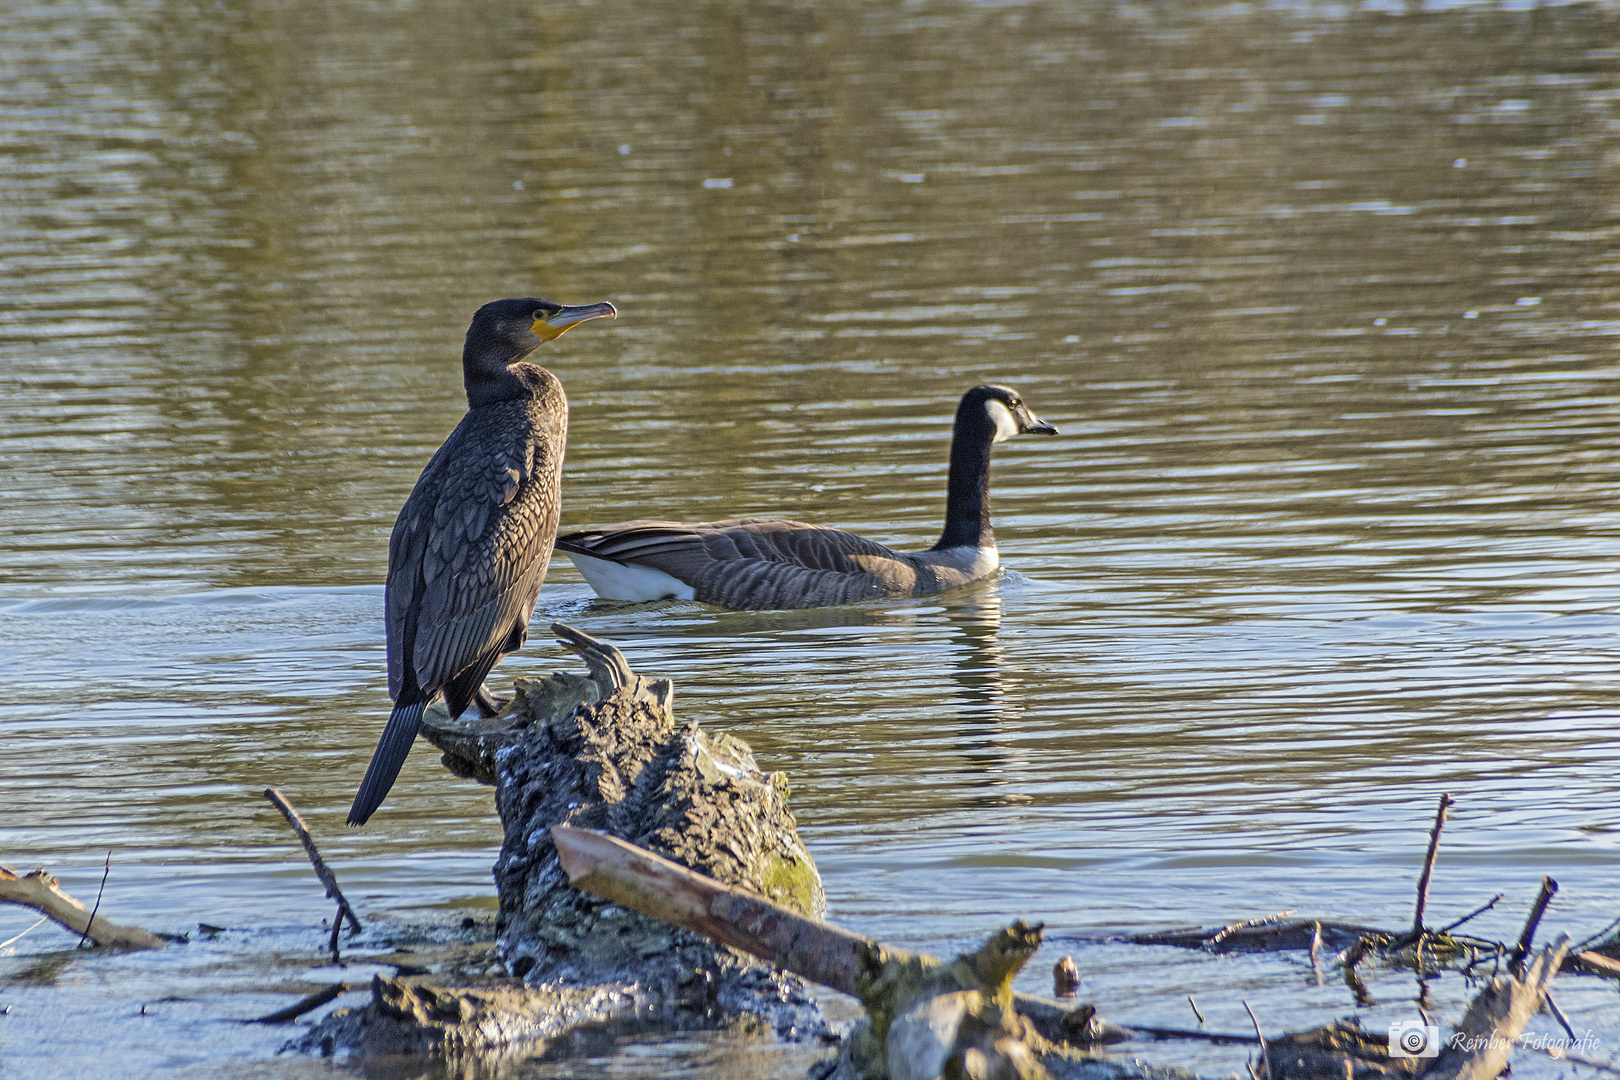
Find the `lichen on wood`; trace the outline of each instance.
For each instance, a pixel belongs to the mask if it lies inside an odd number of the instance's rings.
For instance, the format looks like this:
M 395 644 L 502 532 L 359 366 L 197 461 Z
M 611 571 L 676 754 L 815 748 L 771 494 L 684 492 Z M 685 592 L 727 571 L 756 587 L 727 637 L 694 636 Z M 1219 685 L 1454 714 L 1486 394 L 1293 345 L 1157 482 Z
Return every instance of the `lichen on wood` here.
M 505 969 L 524 983 L 502 992 L 454 990 L 420 983 L 378 983 L 371 1003 L 360 1010 L 338 1010 L 300 1044 L 305 1047 L 465 1049 L 556 1034 L 550 1016 L 568 1017 L 567 1028 L 631 1011 L 665 1010 L 719 1019 L 744 1014 L 759 1016 L 781 1036 L 807 1038 L 827 1031 L 820 1013 L 799 979 L 734 950 L 570 888 L 549 835 L 553 824 L 575 824 L 619 836 L 794 910 L 819 915 L 826 907 L 821 881 L 788 808 L 786 776 L 762 772 L 745 742 L 675 720 L 671 683 L 635 675 L 618 649 L 556 623 L 552 631 L 586 660 L 590 676 L 557 673 L 540 680 L 519 680 L 515 694 L 495 718 L 464 723 L 429 709 L 422 729 L 453 773 L 493 785 L 505 836 L 494 872 L 498 889 L 497 950 Z M 424 1010 L 407 1006 L 407 991 L 439 1003 Z M 446 1011 L 454 1000 L 471 1014 L 452 1016 Z

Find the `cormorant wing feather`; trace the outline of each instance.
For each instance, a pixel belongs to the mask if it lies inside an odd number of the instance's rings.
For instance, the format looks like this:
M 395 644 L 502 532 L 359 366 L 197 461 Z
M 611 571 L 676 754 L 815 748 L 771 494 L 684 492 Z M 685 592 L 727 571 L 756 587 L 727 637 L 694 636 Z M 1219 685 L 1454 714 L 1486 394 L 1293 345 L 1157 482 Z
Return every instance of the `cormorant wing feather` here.
M 486 422 L 480 426 L 461 425 L 430 462 L 400 514 L 391 541 L 387 601 L 390 691 L 397 696 L 405 680 L 404 644 L 409 636 L 416 685 L 427 694 L 441 688 L 455 675 L 492 651 L 507 652 L 514 628 L 526 628 L 548 564 L 557 523 L 560 456 L 548 448 L 563 445 L 563 437 L 537 439 L 527 430 Z

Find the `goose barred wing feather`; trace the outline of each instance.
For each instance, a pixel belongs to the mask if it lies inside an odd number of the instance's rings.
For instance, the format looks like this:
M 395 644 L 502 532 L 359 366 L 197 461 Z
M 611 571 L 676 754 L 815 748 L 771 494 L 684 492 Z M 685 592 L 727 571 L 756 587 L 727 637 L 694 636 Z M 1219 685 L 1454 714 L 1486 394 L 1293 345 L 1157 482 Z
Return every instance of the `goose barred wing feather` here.
M 539 428 L 531 410 L 490 406 L 475 423 L 471 412 L 430 462 L 398 518 L 391 541 L 387 599 L 390 692 L 396 698 L 410 680 L 426 695 L 442 688 L 467 667 L 513 650 L 520 644 L 544 578 L 557 525 L 559 482 L 565 420 L 555 432 Z
M 697 600 L 747 611 L 824 606 L 910 592 L 929 571 L 913 558 L 848 532 L 787 520 L 749 518 L 694 524 L 659 521 L 635 521 L 605 529 L 567 534 L 555 542 L 558 549 L 622 563 L 652 567 L 692 586 Z

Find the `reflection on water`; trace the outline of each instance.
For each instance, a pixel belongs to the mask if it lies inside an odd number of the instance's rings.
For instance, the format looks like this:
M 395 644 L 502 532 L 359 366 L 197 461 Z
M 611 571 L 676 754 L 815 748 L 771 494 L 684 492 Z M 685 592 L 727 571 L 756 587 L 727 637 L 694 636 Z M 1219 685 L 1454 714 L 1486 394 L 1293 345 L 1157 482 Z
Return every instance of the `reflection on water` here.
M 1016 913 L 1045 918 L 1058 936 L 1300 910 L 1400 926 L 1437 794 L 1458 796 L 1430 906 L 1450 919 L 1505 891 L 1480 932 L 1511 935 L 1545 872 L 1563 883 L 1548 930 L 1592 931 L 1614 915 L 1620 557 L 1620 369 L 1615 362 L 1616 14 L 1604 5 L 979 3 L 663 6 L 482 4 L 475 13 L 271 0 L 238 11 L 138 0 L 115 8 L 14 4 L 0 53 L 0 649 L 0 861 L 50 865 L 78 896 L 94 894 L 108 849 L 113 917 L 176 931 L 203 920 L 262 934 L 165 961 L 61 957 L 43 928 L 8 949 L 0 994 L 32 963 L 58 964 L 53 986 L 6 1018 L 4 1038 L 45 1047 L 43 1010 L 81 1024 L 124 1008 L 119 973 L 150 963 L 156 999 L 202 977 L 219 996 L 269 993 L 227 971 L 262 946 L 295 978 L 326 902 L 261 789 L 276 783 L 303 809 L 361 911 L 427 920 L 488 913 L 499 828 L 488 795 L 417 752 L 372 828 L 341 827 L 386 706 L 380 586 L 393 514 L 465 405 L 455 361 L 469 313 L 497 295 L 615 300 L 624 315 L 608 330 L 546 347 L 574 405 L 563 524 L 767 513 L 844 526 L 897 546 L 927 546 L 939 533 L 951 410 L 964 388 L 989 379 L 1014 385 L 1063 436 L 998 446 L 992 482 L 1005 575 L 938 599 L 819 612 L 724 613 L 693 604 L 597 605 L 570 567 L 553 568 L 535 625 L 560 616 L 619 643 L 639 669 L 675 678 L 682 714 L 748 739 L 769 766 L 786 770 L 837 919 L 897 943 L 947 951 Z M 1120 1018 L 1180 1027 L 1183 990 L 1218 1011 L 1238 984 L 1266 1016 L 1338 1016 L 1347 999 L 1276 959 L 1171 956 L 1076 943 L 1088 988 Z M 1587 1026 L 1620 1031 L 1613 1000 L 1576 981 L 1559 998 Z M 593 1049 L 626 1075 L 664 1075 L 674 1063 L 633 1040 Z M 1420 989 L 1397 975 L 1374 981 L 1367 1025 L 1388 1023 Z M 69 1040 L 37 1074 L 89 1072 L 101 1048 Z M 502 677 L 575 664 L 537 636 Z M 120 1050 L 156 1068 L 163 1036 L 130 1026 Z M 274 1076 L 302 1070 L 248 1039 L 241 1059 Z M 1186 1063 L 1223 1075 L 1242 1066 L 1217 1051 L 1189 1050 Z M 1467 996 L 1444 978 L 1427 991 L 1442 1012 Z
M 1009 778 L 1027 773 L 1032 764 L 1016 738 L 1017 723 L 1025 708 L 1018 674 L 996 637 L 1001 625 L 1001 598 L 996 586 L 967 589 L 962 603 L 939 612 L 958 633 L 950 676 L 957 688 L 950 696 L 956 715 L 956 745 L 961 761 L 958 767 L 969 787 L 960 796 L 978 810 L 1030 802 L 1029 796 L 1015 791 L 1003 791 Z

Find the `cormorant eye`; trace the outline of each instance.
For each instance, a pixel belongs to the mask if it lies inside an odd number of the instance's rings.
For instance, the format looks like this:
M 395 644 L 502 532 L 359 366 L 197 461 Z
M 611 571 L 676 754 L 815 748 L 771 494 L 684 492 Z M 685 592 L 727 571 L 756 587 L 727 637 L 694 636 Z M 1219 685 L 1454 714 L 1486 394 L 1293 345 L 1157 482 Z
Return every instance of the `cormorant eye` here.
M 548 317 L 548 313 L 543 309 L 536 309 L 533 314 L 533 318 L 537 321 L 543 321 Z

